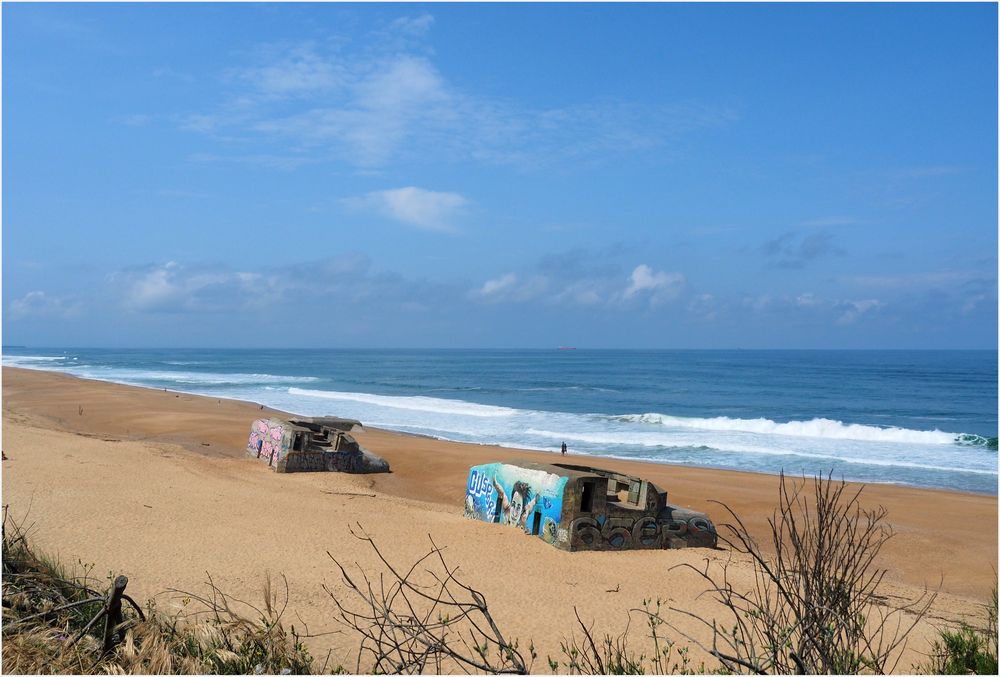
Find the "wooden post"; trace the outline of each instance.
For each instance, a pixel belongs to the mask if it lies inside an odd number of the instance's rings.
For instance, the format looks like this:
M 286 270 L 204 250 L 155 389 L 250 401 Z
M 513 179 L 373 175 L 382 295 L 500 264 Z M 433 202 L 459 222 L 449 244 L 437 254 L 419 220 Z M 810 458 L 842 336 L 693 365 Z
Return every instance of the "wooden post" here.
M 123 575 L 119 575 L 114 581 L 112 590 L 109 593 L 107 603 L 105 609 L 105 625 L 103 651 L 105 654 L 110 652 L 115 645 L 114 638 L 116 627 L 121 624 L 123 620 L 122 611 L 122 597 L 128 582 L 128 578 Z

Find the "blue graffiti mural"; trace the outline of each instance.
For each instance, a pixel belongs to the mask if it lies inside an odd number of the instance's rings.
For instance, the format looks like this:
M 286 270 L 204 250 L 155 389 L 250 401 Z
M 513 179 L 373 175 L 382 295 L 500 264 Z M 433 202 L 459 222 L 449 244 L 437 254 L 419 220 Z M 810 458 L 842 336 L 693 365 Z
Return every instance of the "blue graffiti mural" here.
M 540 470 L 529 469 L 498 463 L 472 467 L 469 475 L 465 505 L 465 516 L 489 522 L 497 522 L 518 528 L 552 543 L 556 540 L 560 521 L 563 495 L 567 478 Z

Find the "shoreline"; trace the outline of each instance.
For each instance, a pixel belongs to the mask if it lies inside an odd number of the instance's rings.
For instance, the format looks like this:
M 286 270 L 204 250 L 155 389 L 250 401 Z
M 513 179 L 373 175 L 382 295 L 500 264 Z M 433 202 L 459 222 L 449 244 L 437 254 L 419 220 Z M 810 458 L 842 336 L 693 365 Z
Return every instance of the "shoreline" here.
M 469 467 L 489 462 L 553 461 L 552 453 L 451 442 L 371 428 L 353 434 L 360 444 L 389 461 L 391 474 L 275 473 L 245 454 L 250 424 L 255 418 L 283 413 L 246 402 L 111 383 L 51 372 L 3 367 L 3 499 L 16 519 L 28 515 L 39 547 L 68 562 L 95 564 L 95 571 L 127 574 L 136 596 L 155 597 L 167 589 L 201 591 L 206 571 L 229 594 L 256 603 L 266 574 L 288 576 L 291 610 L 317 631 L 334 629 L 335 606 L 322 588 L 348 594 L 329 556 L 376 573 L 382 566 L 367 545 L 351 537 L 350 525 L 362 524 L 392 563 L 406 566 L 428 552 L 429 538 L 447 548 L 449 564 L 461 567 L 462 580 L 482 591 L 501 628 L 524 641 L 534 637 L 541 656 L 558 654 L 560 641 L 577 626 L 576 611 L 599 632 L 621 633 L 631 609 L 640 608 L 644 599 L 661 597 L 681 608 L 712 617 L 719 612 L 694 570 L 729 562 L 733 585 L 751 585 L 754 574 L 745 561 L 726 549 L 565 552 L 515 530 L 464 518 L 463 510 Z M 888 598 L 911 600 L 941 586 L 932 616 L 922 622 L 909 651 L 926 651 L 939 626 L 982 621 L 983 608 L 997 580 L 997 500 L 995 496 L 889 485 L 864 485 L 862 507 L 885 506 L 894 535 L 880 553 L 877 565 L 887 570 L 883 590 Z M 778 476 L 567 454 L 566 461 L 602 466 L 649 480 L 668 493 L 669 502 L 706 513 L 718 524 L 728 521 L 719 501 L 729 506 L 763 543 L 778 496 Z M 308 640 L 315 656 L 334 650 L 334 659 L 353 669 L 357 645 L 344 634 Z M 671 619 L 702 641 L 696 621 Z M 542 660 L 534 670 L 547 671 Z
M 12 403 L 39 414 L 61 429 L 73 433 L 180 445 L 195 454 L 216 458 L 245 459 L 246 440 L 253 417 L 290 415 L 258 403 L 89 379 L 51 371 L 3 367 L 4 411 Z M 361 444 L 387 459 L 393 471 L 386 475 L 366 475 L 373 487 L 398 497 L 462 509 L 469 466 L 500 460 L 550 463 L 558 453 L 483 444 L 455 442 L 366 426 L 354 435 Z M 777 494 L 779 474 L 708 468 L 570 453 L 565 457 L 579 463 L 608 467 L 652 481 L 667 492 L 673 502 L 705 512 L 720 511 L 711 501 L 754 506 L 747 520 L 763 534 Z M 992 563 L 996 563 L 997 495 L 894 484 L 867 484 L 847 481 L 849 487 L 862 490 L 868 504 L 884 504 L 907 531 L 928 529 L 937 520 L 926 505 L 959 509 L 974 505 L 987 507 L 987 529 L 993 544 Z M 78 415 L 81 396 L 95 400 L 101 410 L 101 416 Z M 982 534 L 973 524 L 983 513 L 961 518 L 967 523 L 955 531 Z M 143 415 L 145 408 L 164 409 L 151 419 Z M 440 481 L 428 482 L 427 474 L 436 473 Z M 802 480 L 801 476 L 788 475 L 789 480 Z M 183 416 L 180 428 L 174 414 Z M 970 546 L 956 541 L 957 548 Z
M 260 402 L 216 395 L 210 395 L 172 389 L 132 384 L 80 376 L 56 370 L 19 366 L 2 366 L 4 373 L 8 370 L 34 372 L 57 375 L 86 382 L 100 383 L 155 392 L 166 392 L 209 400 L 213 399 L 261 407 L 264 411 L 287 417 L 309 417 L 305 415 L 272 408 Z M 611 455 L 599 455 L 575 452 L 568 455 L 584 459 L 592 459 L 597 467 L 606 459 L 609 463 L 622 463 L 701 470 L 706 471 L 778 478 L 782 472 L 677 463 L 661 460 L 630 458 Z M 513 446 L 500 443 L 461 441 L 433 435 L 364 425 L 364 431 L 372 431 L 480 448 L 497 448 L 528 454 L 558 454 L 557 450 L 549 451 L 544 449 Z M 870 481 L 846 479 L 847 485 L 857 485 L 901 488 L 960 495 L 996 497 L 1000 494 L 1000 480 L 994 491 L 965 490 L 888 481 Z M 803 479 L 802 475 L 785 475 L 794 479 Z M 809 479 L 814 475 L 805 475 L 804 479 Z M 834 481 L 842 481 L 837 477 L 833 477 Z

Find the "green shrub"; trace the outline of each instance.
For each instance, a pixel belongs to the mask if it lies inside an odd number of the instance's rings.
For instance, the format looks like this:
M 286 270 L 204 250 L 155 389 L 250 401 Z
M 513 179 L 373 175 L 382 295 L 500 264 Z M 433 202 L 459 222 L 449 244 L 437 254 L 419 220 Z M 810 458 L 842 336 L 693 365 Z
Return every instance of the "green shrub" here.
M 940 639 L 934 642 L 929 664 L 922 666 L 924 672 L 931 674 L 963 675 L 967 674 L 984 675 L 996 675 L 998 671 L 997 643 L 998 639 L 998 593 L 996 585 L 993 590 L 991 604 L 987 608 L 987 626 L 978 628 L 963 623 L 958 630 L 941 630 Z

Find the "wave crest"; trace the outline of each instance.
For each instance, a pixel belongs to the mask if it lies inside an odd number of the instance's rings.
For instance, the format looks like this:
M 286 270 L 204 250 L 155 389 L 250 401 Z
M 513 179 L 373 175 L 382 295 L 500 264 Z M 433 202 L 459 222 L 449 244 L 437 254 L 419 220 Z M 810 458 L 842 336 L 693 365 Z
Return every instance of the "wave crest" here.
M 436 413 L 483 417 L 503 417 L 515 415 L 519 411 L 506 407 L 478 404 L 464 401 L 420 396 L 392 396 L 363 393 L 305 389 L 292 387 L 287 391 L 291 395 L 302 396 L 344 401 L 351 401 L 391 408 Z
M 790 436 L 879 442 L 933 444 L 949 445 L 957 442 L 961 434 L 937 430 L 924 431 L 893 427 L 882 427 L 859 424 L 846 424 L 840 421 L 823 418 L 816 418 L 806 421 L 792 421 L 781 423 L 765 418 L 743 419 L 723 417 L 707 418 L 685 418 L 653 413 L 614 416 L 610 418 L 621 422 L 657 425 L 672 428 L 741 432 Z
M 956 442 L 964 446 L 983 447 L 993 451 L 998 451 L 998 437 L 990 437 L 973 434 L 963 434 L 957 435 Z

